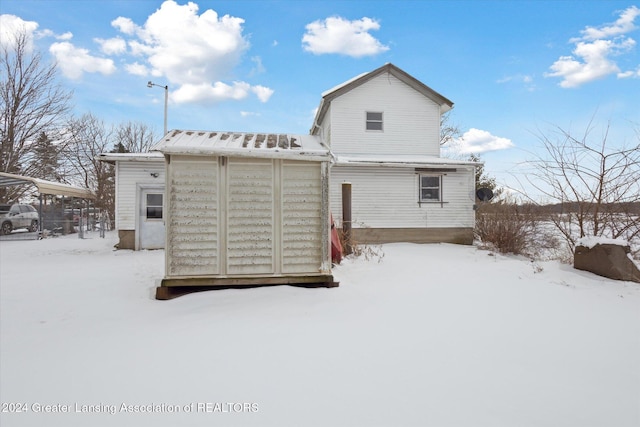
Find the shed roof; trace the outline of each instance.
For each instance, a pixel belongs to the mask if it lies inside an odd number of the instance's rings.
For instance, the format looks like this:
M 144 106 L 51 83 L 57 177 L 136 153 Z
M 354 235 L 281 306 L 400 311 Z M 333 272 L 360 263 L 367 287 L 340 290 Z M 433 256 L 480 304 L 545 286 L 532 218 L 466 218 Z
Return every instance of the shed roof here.
M 344 94 L 376 77 L 387 72 L 441 106 L 442 114 L 453 108 L 453 102 L 423 83 L 391 63 L 388 63 L 370 72 L 361 74 L 326 91 L 322 93 L 322 98 L 311 130 L 311 134 L 323 119 L 332 100 Z
M 280 134 L 261 132 L 250 133 L 244 132 L 171 130 L 151 149 L 167 154 L 211 155 L 226 156 L 273 158 L 284 158 L 300 160 L 323 161 L 330 161 L 329 149 L 325 146 L 320 137 L 311 135 L 302 135 Z
M 70 185 L 24 176 L 0 172 L 0 187 L 30 184 L 35 186 L 40 194 L 58 195 L 70 197 L 74 197 L 86 199 L 95 199 L 95 195 L 90 190 Z

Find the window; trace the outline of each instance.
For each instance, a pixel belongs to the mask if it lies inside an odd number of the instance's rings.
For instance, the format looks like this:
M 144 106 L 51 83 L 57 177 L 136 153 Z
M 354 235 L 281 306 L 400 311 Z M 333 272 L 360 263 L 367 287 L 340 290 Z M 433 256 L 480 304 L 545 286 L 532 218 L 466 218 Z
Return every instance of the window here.
M 419 192 L 420 202 L 441 202 L 441 176 L 437 175 L 419 175 L 420 183 L 420 187 Z
M 383 130 L 383 112 L 366 112 L 366 130 L 379 131 Z
M 146 219 L 163 219 L 163 194 L 146 194 Z

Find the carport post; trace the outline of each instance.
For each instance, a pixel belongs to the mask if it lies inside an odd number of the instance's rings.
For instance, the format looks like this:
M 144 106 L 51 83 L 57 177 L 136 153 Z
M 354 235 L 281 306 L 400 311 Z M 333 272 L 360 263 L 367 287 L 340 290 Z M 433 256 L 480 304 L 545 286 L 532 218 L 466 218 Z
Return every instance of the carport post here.
M 43 229 L 43 196 L 40 192 L 39 197 L 39 212 L 38 229 L 39 233 L 42 233 Z
M 84 237 L 83 224 L 83 205 L 81 200 L 80 208 L 79 207 L 78 233 L 78 237 L 81 239 L 85 238 Z
M 352 184 L 344 181 L 342 184 L 342 224 L 343 228 L 344 254 L 348 255 L 353 252 L 352 243 Z

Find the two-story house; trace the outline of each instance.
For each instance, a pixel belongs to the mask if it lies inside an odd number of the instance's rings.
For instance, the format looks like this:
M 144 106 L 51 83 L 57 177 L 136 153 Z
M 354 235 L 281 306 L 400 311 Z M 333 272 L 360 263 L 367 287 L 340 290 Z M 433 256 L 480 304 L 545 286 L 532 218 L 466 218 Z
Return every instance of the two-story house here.
M 342 219 L 341 185 L 344 181 L 352 184 L 352 213 L 354 242 L 360 243 L 407 242 L 447 242 L 471 244 L 473 239 L 476 163 L 440 158 L 440 116 L 452 108 L 452 102 L 392 64 L 387 64 L 375 70 L 356 77 L 324 93 L 310 132 L 312 136 L 330 149 L 331 156 L 329 205 L 333 216 L 339 223 Z M 164 221 L 162 206 L 166 206 L 165 189 L 165 156 L 157 152 L 118 155 L 104 154 L 99 158 L 116 164 L 116 225 L 120 237 L 119 248 L 138 249 L 163 247 Z
M 321 137 L 329 146 L 334 158 L 330 181 L 330 205 L 335 220 L 342 220 L 342 182 L 351 183 L 353 240 L 357 243 L 416 242 L 445 242 L 471 244 L 473 240 L 475 191 L 475 163 L 448 159 L 440 157 L 440 131 L 441 115 L 453 108 L 451 101 L 392 64 L 387 64 L 324 92 L 310 133 Z

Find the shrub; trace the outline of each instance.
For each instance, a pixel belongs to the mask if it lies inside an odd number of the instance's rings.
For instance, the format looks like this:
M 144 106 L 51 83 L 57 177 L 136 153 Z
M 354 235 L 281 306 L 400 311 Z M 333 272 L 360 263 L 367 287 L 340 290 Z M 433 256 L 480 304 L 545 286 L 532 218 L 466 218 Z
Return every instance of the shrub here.
M 533 233 L 533 225 L 531 220 L 522 210 L 517 204 L 502 201 L 494 203 L 481 203 L 476 213 L 476 220 L 475 235 L 478 240 L 484 244 L 489 244 L 502 253 L 524 254 Z

